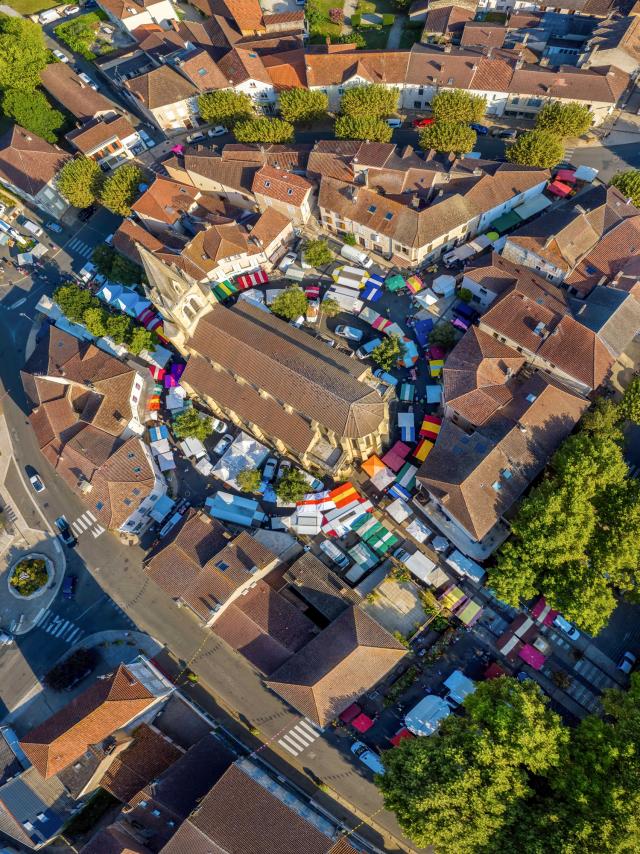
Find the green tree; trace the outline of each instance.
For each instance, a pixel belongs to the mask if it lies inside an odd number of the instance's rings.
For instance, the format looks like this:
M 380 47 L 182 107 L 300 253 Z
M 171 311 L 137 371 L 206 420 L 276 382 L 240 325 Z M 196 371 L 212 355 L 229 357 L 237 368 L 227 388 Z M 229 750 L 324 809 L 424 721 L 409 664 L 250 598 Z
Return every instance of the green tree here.
M 534 792 L 531 785 L 534 775 L 548 773 L 557 768 L 568 733 L 557 714 L 551 711 L 539 687 L 532 681 L 520 683 L 508 676 L 478 684 L 476 692 L 464 702 L 465 716 L 450 716 L 441 723 L 438 736 L 403 740 L 398 747 L 383 754 L 385 774 L 376 778 L 387 808 L 394 811 L 402 829 L 420 847 L 433 846 L 436 852 L 467 854 L 492 850 L 492 840 L 517 820 Z
M 22 89 L 5 90 L 2 100 L 2 113 L 14 119 L 16 123 L 53 144 L 57 141 L 59 132 L 65 121 L 63 114 L 59 111 L 52 108 L 45 96 L 39 91 L 26 91 Z
M 110 278 L 114 281 L 126 285 L 139 284 L 146 279 L 143 269 L 137 264 L 122 255 L 115 253 L 112 265 Z
M 100 274 L 110 278 L 113 262 L 115 255 L 115 250 L 106 243 L 96 245 L 92 253 L 91 260 Z
M 257 492 L 260 486 L 262 479 L 260 471 L 255 468 L 248 468 L 239 472 L 236 479 L 239 487 L 244 492 L 249 493 L 253 493 Z
M 348 246 L 355 246 L 357 243 L 356 236 L 352 233 L 347 233 L 342 236 L 343 243 Z
M 248 143 L 259 142 L 276 144 L 290 142 L 294 135 L 294 127 L 289 123 L 280 119 L 274 118 L 259 117 L 238 122 L 234 128 L 235 137 L 240 142 Z
M 506 151 L 506 157 L 508 161 L 521 165 L 542 168 L 552 168 L 562 161 L 564 154 L 562 140 L 556 135 L 548 130 L 536 130 L 528 132 L 519 137 Z
M 545 104 L 537 115 L 535 123 L 536 129 L 550 132 L 561 138 L 582 136 L 589 128 L 593 120 L 593 115 L 587 105 L 576 102 L 563 103 L 559 101 L 552 101 Z
M 106 310 L 99 306 L 93 306 L 86 310 L 83 317 L 83 323 L 91 334 L 97 337 L 101 337 L 105 335 L 107 331 L 107 323 L 108 315 Z
M 440 347 L 446 350 L 450 350 L 455 344 L 458 338 L 455 328 L 448 322 L 441 322 L 435 326 L 429 335 L 429 343 Z
M 329 318 L 334 317 L 342 311 L 341 306 L 334 298 L 330 297 L 326 297 L 321 304 L 321 309 L 325 316 Z
M 305 17 L 309 26 L 311 34 L 313 33 L 316 27 L 325 21 L 325 15 L 320 5 L 319 0 L 307 0 L 305 7 Z
M 385 122 L 379 118 L 371 117 L 356 117 L 348 115 L 337 117 L 335 124 L 335 134 L 338 139 L 359 139 L 385 143 L 390 141 L 393 133 L 392 128 Z
M 458 295 L 459 299 L 466 303 L 470 303 L 473 299 L 473 295 L 472 291 L 467 288 L 459 288 Z
M 70 283 L 61 286 L 56 289 L 53 294 L 53 299 L 67 318 L 73 322 L 82 323 L 86 310 L 92 306 L 94 299 L 89 291 L 79 288 L 76 284 Z
M 634 206 L 640 207 L 640 170 L 632 169 L 616 173 L 610 180 L 610 184 L 615 187 L 627 198 L 631 199 Z
M 625 418 L 637 424 L 640 424 L 640 377 L 635 376 L 631 381 L 624 393 L 619 409 L 620 414 Z
M 182 439 L 193 437 L 203 441 L 210 436 L 213 431 L 212 419 L 191 407 L 175 417 L 172 427 L 174 433 L 177 438 Z
M 320 267 L 325 266 L 330 263 L 334 256 L 326 240 L 321 238 L 319 239 L 308 240 L 305 244 L 303 252 L 304 260 L 313 267 Z
M 132 320 L 126 314 L 109 314 L 106 320 L 106 334 L 119 344 L 127 344 L 131 337 L 133 326 Z
M 372 351 L 371 356 L 375 363 L 385 371 L 388 371 L 397 365 L 398 360 L 402 355 L 404 349 L 398 336 L 394 335 L 389 335 Z
M 467 153 L 473 150 L 477 137 L 476 131 L 467 124 L 458 122 L 438 121 L 421 130 L 419 138 L 421 147 L 425 150 L 434 149 L 439 152 Z
M 280 92 L 279 99 L 281 117 L 289 123 L 309 122 L 323 118 L 328 113 L 328 96 L 323 92 L 300 88 L 292 88 Z
M 139 193 L 139 186 L 144 177 L 142 170 L 134 164 L 128 163 L 119 167 L 104 180 L 100 195 L 100 200 L 103 205 L 116 214 L 127 216 L 131 213 L 131 205 Z
M 141 326 L 134 326 L 128 346 L 129 351 L 136 356 L 144 350 L 153 351 L 157 343 L 157 335 Z
M 219 90 L 198 96 L 198 103 L 199 112 L 203 121 L 214 124 L 221 124 L 228 127 L 232 127 L 238 122 L 253 117 L 255 113 L 255 108 L 249 96 L 244 93 L 227 90 Z
M 64 165 L 56 178 L 56 183 L 60 192 L 71 205 L 78 208 L 84 208 L 95 202 L 101 193 L 104 178 L 104 174 L 96 162 L 90 158 L 82 157 L 77 157 Z
M 43 32 L 39 25 L 23 18 L 0 14 L 0 90 L 19 89 L 33 92 L 40 83 L 39 72 L 49 63 L 49 53 L 45 45 Z
M 364 119 L 379 119 L 391 116 L 396 112 L 399 101 L 399 90 L 376 84 L 347 88 L 341 98 L 340 110 L 343 115 Z
M 291 503 L 300 500 L 305 494 L 309 492 L 310 486 L 299 469 L 292 467 L 285 472 L 278 480 L 275 487 L 275 491 L 278 498 L 282 501 Z
M 431 104 L 432 113 L 437 122 L 460 123 L 480 122 L 484 116 L 486 109 L 486 99 L 478 95 L 473 95 L 463 90 L 453 89 L 438 92 L 434 97 Z
M 305 315 L 308 307 L 308 299 L 302 289 L 296 286 L 291 286 L 286 289 L 276 297 L 271 306 L 271 311 L 278 316 L 289 321 L 294 320 L 303 315 Z

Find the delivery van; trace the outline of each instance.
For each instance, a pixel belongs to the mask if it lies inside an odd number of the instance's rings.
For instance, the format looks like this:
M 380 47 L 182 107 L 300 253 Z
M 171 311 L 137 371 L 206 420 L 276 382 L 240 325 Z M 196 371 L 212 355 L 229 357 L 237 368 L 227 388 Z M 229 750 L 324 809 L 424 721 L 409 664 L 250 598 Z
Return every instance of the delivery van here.
M 35 223 L 30 220 L 26 219 L 21 222 L 21 226 L 31 234 L 37 237 L 41 236 L 43 233 L 43 229 Z
M 344 244 L 341 248 L 340 251 L 341 256 L 352 262 L 359 264 L 366 269 L 372 266 L 373 260 L 367 253 L 355 247 Z
M 305 276 L 305 272 L 301 268 L 291 265 L 286 270 L 284 273 L 284 278 L 292 280 L 296 282 L 302 282 Z
M 319 543 L 320 548 L 331 561 L 341 568 L 344 569 L 349 566 L 350 562 L 347 556 L 333 543 L 329 540 L 326 539 Z

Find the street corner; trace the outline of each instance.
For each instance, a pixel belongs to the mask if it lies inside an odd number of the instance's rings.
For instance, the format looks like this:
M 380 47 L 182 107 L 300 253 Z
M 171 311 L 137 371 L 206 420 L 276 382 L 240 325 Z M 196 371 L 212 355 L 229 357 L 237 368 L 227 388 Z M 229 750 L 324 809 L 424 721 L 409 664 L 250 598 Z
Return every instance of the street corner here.
M 4 552 L 0 572 L 0 626 L 7 632 L 15 636 L 28 634 L 36 625 L 43 612 L 51 605 L 62 585 L 66 567 L 66 560 L 62 546 L 57 538 L 30 529 L 15 540 Z

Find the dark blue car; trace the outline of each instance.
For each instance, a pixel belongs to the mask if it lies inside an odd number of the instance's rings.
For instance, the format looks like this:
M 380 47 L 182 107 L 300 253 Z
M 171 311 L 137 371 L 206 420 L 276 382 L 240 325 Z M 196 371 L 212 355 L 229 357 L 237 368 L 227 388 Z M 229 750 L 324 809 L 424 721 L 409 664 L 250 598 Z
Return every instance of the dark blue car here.
M 63 599 L 68 600 L 72 599 L 74 595 L 77 581 L 77 575 L 66 575 L 63 581 L 62 589 L 62 593 Z
M 470 126 L 477 134 L 482 135 L 487 135 L 489 131 L 487 127 L 481 124 L 475 123 L 471 123 Z

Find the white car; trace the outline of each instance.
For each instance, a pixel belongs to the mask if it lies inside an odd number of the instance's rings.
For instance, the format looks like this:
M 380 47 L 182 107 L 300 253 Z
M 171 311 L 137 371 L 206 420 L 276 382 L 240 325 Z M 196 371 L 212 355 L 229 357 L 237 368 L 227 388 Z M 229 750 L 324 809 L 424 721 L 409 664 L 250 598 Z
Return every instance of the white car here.
M 62 51 L 58 49 L 54 49 L 52 52 L 53 54 L 60 62 L 67 63 L 69 62 L 69 58 Z
M 225 433 L 227 429 L 227 425 L 221 420 L 216 418 L 212 418 L 212 427 L 214 431 L 221 434 Z
M 334 333 L 339 336 L 351 341 L 358 342 L 362 340 L 364 334 L 361 329 L 342 324 L 335 327 Z
M 207 132 L 207 136 L 211 138 L 228 134 L 229 130 L 223 126 L 217 126 L 210 128 Z
M 79 6 L 69 5 L 64 8 L 63 13 L 66 16 L 74 15 L 80 11 L 80 7 Z
M 351 751 L 355 756 L 375 773 L 381 775 L 385 773 L 385 769 L 379 756 L 367 747 L 363 742 L 355 741 L 351 747 Z
M 284 272 L 291 266 L 295 263 L 297 256 L 295 252 L 288 252 L 282 259 L 278 266 L 278 269 L 283 272 Z
M 637 656 L 627 650 L 622 656 L 617 666 L 617 668 L 627 675 L 631 673 L 637 661 Z
M 277 458 L 272 456 L 267 459 L 263 471 L 263 481 L 269 483 L 272 481 L 275 475 L 278 464 Z
M 233 437 L 231 435 L 227 434 L 220 439 L 216 444 L 213 449 L 214 453 L 221 455 L 226 451 L 233 441 Z
M 79 72 L 78 75 L 79 78 L 93 89 L 98 92 L 98 85 L 94 82 L 92 80 L 85 72 Z
M 400 128 L 402 124 L 402 120 L 398 118 L 392 117 L 384 120 L 389 127 L 394 128 Z
M 205 139 L 205 133 L 202 131 L 198 131 L 190 134 L 186 137 L 186 142 L 191 143 L 201 141 Z
M 565 634 L 572 640 L 577 640 L 580 636 L 580 632 L 571 623 L 564 619 L 561 615 L 557 615 L 553 621 L 553 626 Z

